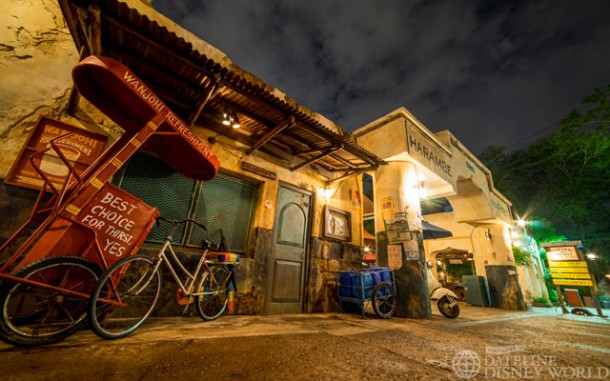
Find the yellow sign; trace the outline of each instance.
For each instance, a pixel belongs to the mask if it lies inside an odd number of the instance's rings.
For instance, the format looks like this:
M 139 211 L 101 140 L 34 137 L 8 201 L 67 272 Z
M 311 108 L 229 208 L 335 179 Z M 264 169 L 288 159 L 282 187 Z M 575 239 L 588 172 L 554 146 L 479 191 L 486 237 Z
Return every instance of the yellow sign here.
M 550 269 L 551 273 L 561 275 L 560 273 L 587 273 L 588 275 L 588 269 L 586 268 L 572 267 L 563 267 L 565 268 L 558 267 L 560 268 L 555 267 Z
M 561 267 L 568 267 L 583 268 L 587 268 L 587 265 L 585 261 L 567 261 L 557 262 L 549 261 L 549 266 L 550 268 Z
M 587 286 L 592 287 L 593 285 L 592 281 L 590 280 L 567 279 L 554 279 L 553 282 L 557 285 L 581 286 Z
M 552 276 L 554 279 L 557 278 L 580 279 L 590 279 L 590 277 L 589 273 L 552 273 Z

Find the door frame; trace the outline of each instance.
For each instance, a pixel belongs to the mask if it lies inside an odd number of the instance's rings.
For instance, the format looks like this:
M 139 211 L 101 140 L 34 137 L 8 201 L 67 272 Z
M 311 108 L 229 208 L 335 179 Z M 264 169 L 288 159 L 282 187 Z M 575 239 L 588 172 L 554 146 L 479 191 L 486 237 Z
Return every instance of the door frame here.
M 311 239 L 311 230 L 314 217 L 314 209 L 313 205 L 315 201 L 314 192 L 280 180 L 277 187 L 274 215 L 274 219 L 271 240 L 271 248 L 266 268 L 265 296 L 264 309 L 264 314 L 269 314 L 272 292 L 272 283 L 276 250 L 275 240 L 278 229 L 278 206 L 280 189 L 283 188 L 310 196 L 310 202 L 308 210 L 308 221 L 305 230 L 306 239 L 305 248 L 305 256 L 303 260 L 303 264 L 304 268 L 302 281 L 300 313 L 304 312 L 304 307 L 306 303 L 306 299 L 308 294 L 309 274 L 309 266 Z

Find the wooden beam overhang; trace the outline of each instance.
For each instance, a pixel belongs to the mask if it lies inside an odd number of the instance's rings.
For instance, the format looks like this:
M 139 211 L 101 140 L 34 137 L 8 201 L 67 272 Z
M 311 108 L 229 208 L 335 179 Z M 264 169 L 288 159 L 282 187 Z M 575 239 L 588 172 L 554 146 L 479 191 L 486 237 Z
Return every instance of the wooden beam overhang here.
M 210 99 L 218 93 L 218 89 L 216 85 L 212 86 L 207 93 L 196 106 L 192 113 L 189 116 L 186 122 L 187 126 L 191 128 L 193 127 L 196 121 L 199 117 L 203 109 Z
M 377 166 L 370 166 L 372 167 L 363 168 L 355 170 L 347 171 L 341 176 L 336 178 L 331 179 L 326 182 L 327 185 L 336 181 L 337 181 L 356 175 L 366 172 L 375 170 L 379 167 Z
M 246 151 L 246 155 L 249 156 L 255 151 L 270 140 L 272 138 L 285 129 L 293 126 L 295 122 L 295 118 L 291 115 L 288 121 L 277 126 L 271 130 L 257 141 L 257 142 L 252 145 L 251 148 Z
M 80 23 L 86 40 L 86 45 L 80 42 L 80 46 L 79 61 L 91 54 L 102 54 L 101 10 L 96 4 L 90 4 L 87 11 L 82 7 L 77 8 L 77 14 L 76 18 L 70 11 L 70 17 L 65 17 L 70 30 L 77 30 L 77 23 Z M 78 107 L 80 99 L 80 95 L 73 84 L 70 94 L 67 110 L 69 115 L 74 115 Z M 64 4 L 59 4 L 63 8 L 70 9 Z M 78 48 L 79 44 L 75 42 Z
M 102 38 L 101 23 L 102 17 L 100 8 L 95 4 L 89 4 L 87 9 L 80 7 L 77 8 L 78 19 L 85 37 L 86 42 L 90 55 L 102 55 Z
M 248 156 L 258 151 L 279 159 L 278 164 L 294 171 L 310 164 L 324 176 L 329 178 L 345 171 L 344 177 L 385 164 L 382 159 L 360 147 L 346 133 L 259 79 L 216 53 L 209 57 L 206 49 L 200 51 L 201 41 L 195 41 L 196 37 L 180 33 L 180 27 L 165 22 L 162 16 L 146 11 L 141 11 L 135 0 L 58 0 L 68 26 L 82 58 L 96 52 L 121 61 L 129 67 L 191 127 L 198 123 L 202 127 L 234 140 L 242 146 Z M 239 115 L 242 126 L 239 130 L 224 130 L 218 115 L 225 106 Z M 70 109 L 76 110 L 78 93 L 71 95 Z
M 289 170 L 293 171 L 297 170 L 307 165 L 309 165 L 329 155 L 333 152 L 341 148 L 342 147 L 333 147 L 331 148 L 326 150 L 322 152 L 318 155 L 311 158 L 300 163 L 295 166 L 294 166 Z

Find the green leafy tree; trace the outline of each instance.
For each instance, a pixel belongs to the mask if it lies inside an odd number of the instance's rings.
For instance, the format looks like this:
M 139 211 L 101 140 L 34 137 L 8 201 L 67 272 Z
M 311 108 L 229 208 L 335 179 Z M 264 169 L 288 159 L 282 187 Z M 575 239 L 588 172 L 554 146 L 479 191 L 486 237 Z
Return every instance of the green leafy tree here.
M 524 149 L 508 153 L 503 147 L 489 147 L 479 158 L 492 170 L 495 186 L 511 200 L 521 216 L 527 214 L 529 218 L 542 218 L 549 222 L 536 233 L 536 229 L 530 229 L 536 238 L 550 240 L 553 235 L 582 240 L 587 250 L 591 250 L 604 257 L 610 256 L 610 177 L 607 172 L 610 165 L 610 85 L 597 91 L 583 99 L 581 108 L 573 110 L 561 122 L 558 128 L 551 135 L 539 139 Z M 561 234 L 554 233 L 553 228 Z

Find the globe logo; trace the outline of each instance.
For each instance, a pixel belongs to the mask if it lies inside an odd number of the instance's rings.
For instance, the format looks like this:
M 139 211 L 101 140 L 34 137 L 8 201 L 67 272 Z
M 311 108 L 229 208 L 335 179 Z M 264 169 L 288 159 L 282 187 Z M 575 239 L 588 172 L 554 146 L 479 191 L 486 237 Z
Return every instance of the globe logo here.
M 454 357 L 452 361 L 452 367 L 457 376 L 461 378 L 468 379 L 475 377 L 478 373 L 481 367 L 481 362 L 478 354 L 472 351 L 468 350 L 464 350 L 457 353 Z

